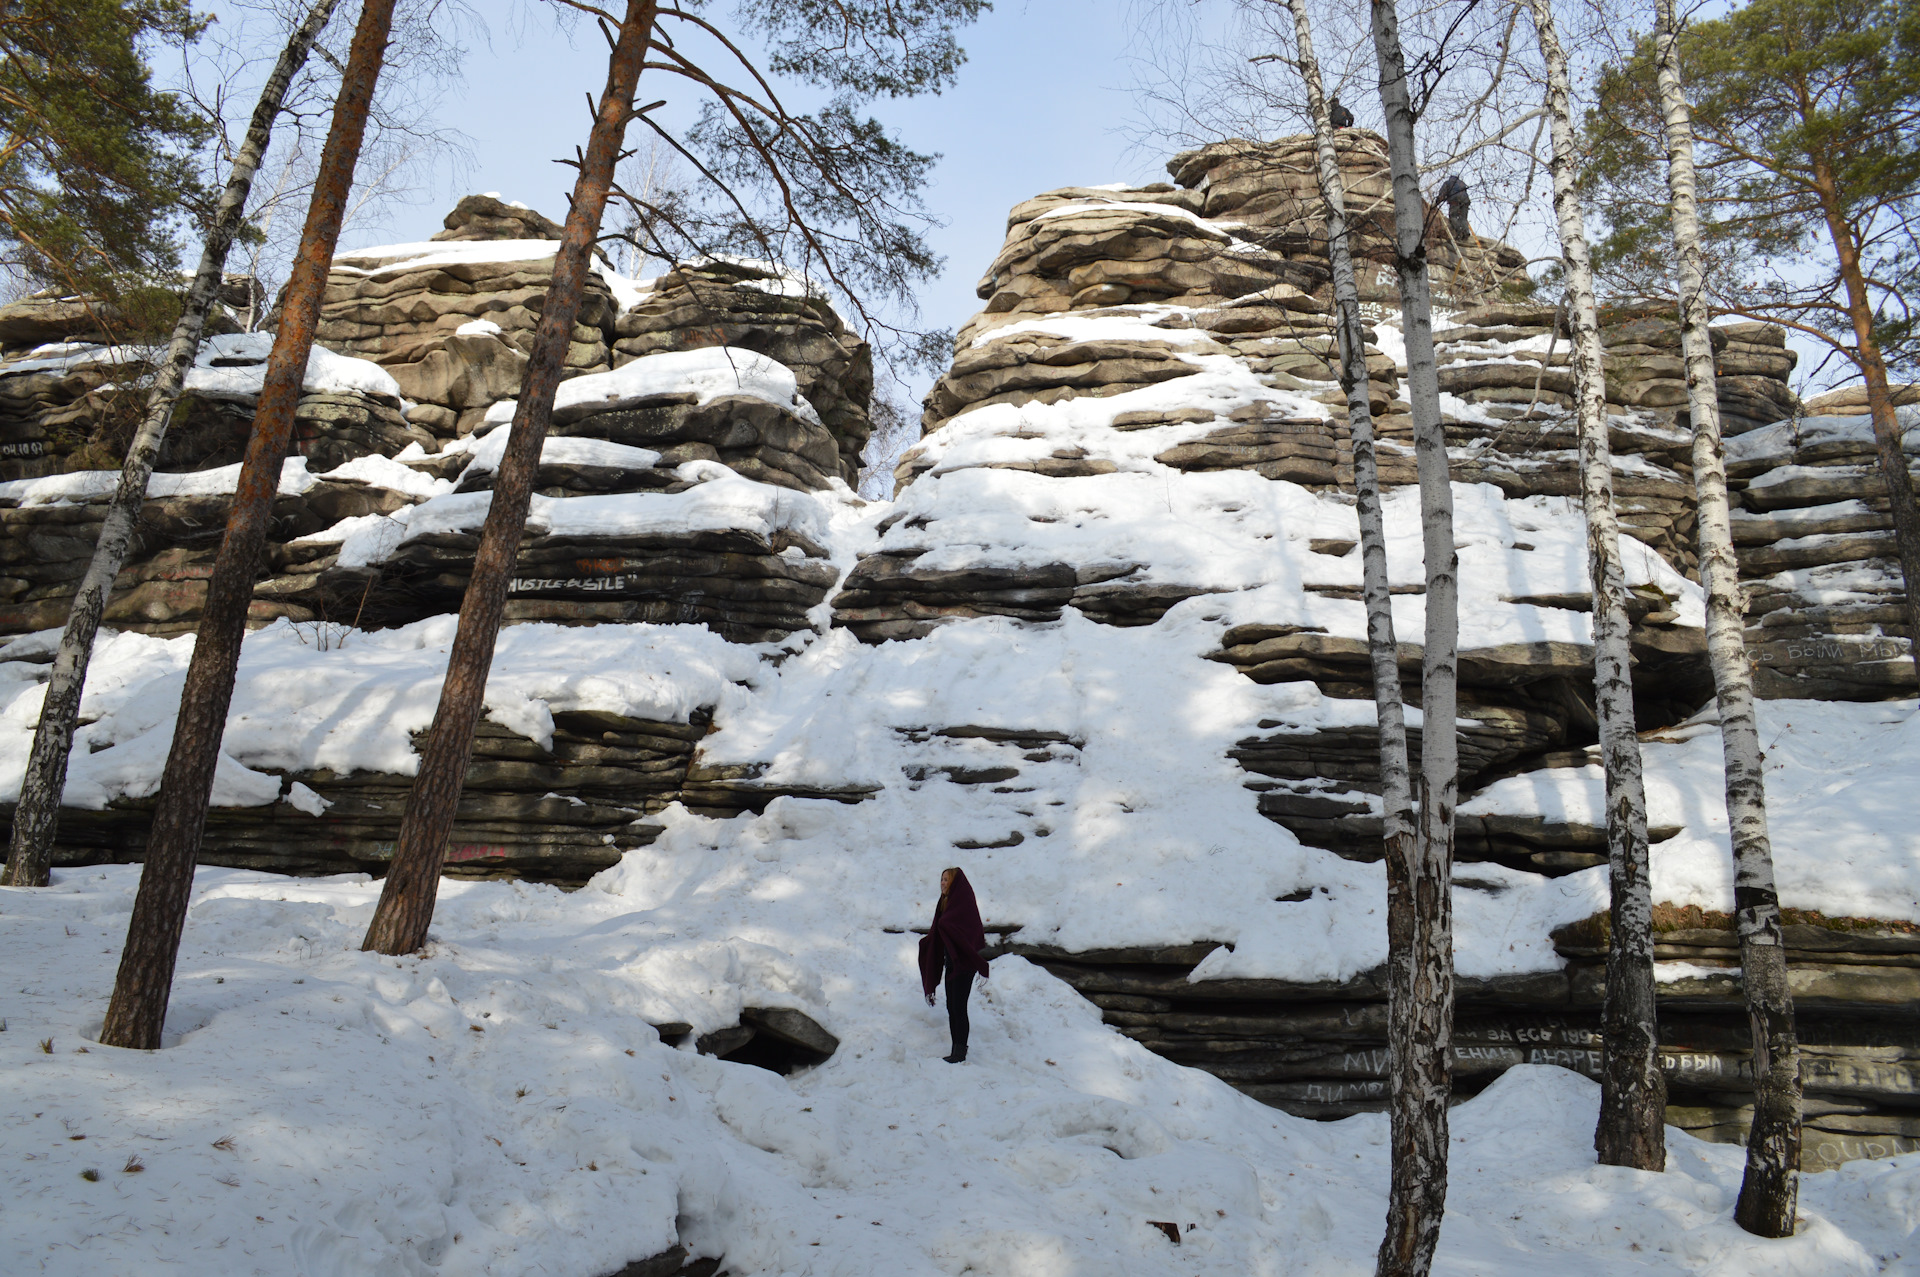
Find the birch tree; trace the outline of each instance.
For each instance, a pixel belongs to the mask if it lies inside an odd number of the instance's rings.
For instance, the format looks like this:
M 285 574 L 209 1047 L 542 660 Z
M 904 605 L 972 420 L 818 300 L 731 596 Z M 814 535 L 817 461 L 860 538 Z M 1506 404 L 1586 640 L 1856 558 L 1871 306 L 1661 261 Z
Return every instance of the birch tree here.
M 316 0 L 283 47 L 263 88 L 208 229 L 196 274 L 148 394 L 144 415 L 132 439 L 91 560 L 76 593 L 65 632 L 55 656 L 13 824 L 10 858 L 2 882 L 14 886 L 46 886 L 74 729 L 92 647 L 117 576 L 130 549 L 149 480 L 223 279 L 228 253 L 244 221 L 249 194 L 289 88 L 339 0 Z
M 1797 1042 L 1767 821 L 1762 755 L 1744 638 L 1745 603 L 1731 531 L 1716 381 L 1710 338 L 1689 106 L 1676 48 L 1679 26 L 1672 0 L 1656 0 L 1657 80 L 1665 140 L 1683 351 L 1693 432 L 1693 469 L 1697 496 L 1700 575 L 1707 594 L 1707 641 L 1721 727 L 1727 801 L 1735 872 L 1734 905 L 1752 1039 L 1755 1106 L 1735 1219 L 1744 1230 L 1766 1237 L 1790 1237 L 1795 1222 L 1801 1137 L 1801 1088 Z
M 984 0 L 927 0 L 906 8 L 890 0 L 796 0 L 779 7 L 742 8 L 741 19 L 766 40 L 772 69 L 837 92 L 825 110 L 810 115 L 791 112 L 732 36 L 692 10 L 630 0 L 615 36 L 612 16 L 578 0 L 568 3 L 599 18 L 614 50 L 586 150 L 582 151 L 572 205 L 462 608 L 442 694 L 365 948 L 398 955 L 425 943 L 517 554 L 581 286 L 609 196 L 618 197 L 637 215 L 629 225 L 652 255 L 674 259 L 673 239 L 702 251 L 755 249 L 770 258 L 794 257 L 803 274 L 821 273 L 871 327 L 877 326 L 861 298 L 870 287 L 904 296 L 908 285 L 938 264 L 895 204 L 919 188 L 929 163 L 853 112 L 856 101 L 878 95 L 897 97 L 937 90 L 949 82 L 963 57 L 952 32 L 984 8 Z M 626 126 L 643 123 L 700 176 L 718 213 L 613 187 Z M 694 84 L 710 98 L 687 142 L 672 136 L 633 98 L 641 71 Z M 747 90 L 732 86 L 696 51 L 695 38 L 749 74 Z M 744 192 L 754 186 L 772 190 L 772 216 L 756 215 Z M 934 338 L 914 347 L 928 357 L 945 344 Z
M 1371 0 L 1371 20 L 1395 205 L 1395 252 L 1419 483 L 1426 582 L 1418 836 L 1387 857 L 1390 1090 L 1392 1168 L 1387 1226 L 1377 1259 L 1380 1277 L 1426 1277 L 1437 1243 L 1446 1197 L 1451 1036 L 1454 1005 L 1451 914 L 1451 868 L 1458 783 L 1457 706 L 1458 587 L 1450 475 L 1440 412 L 1425 234 L 1426 217 L 1415 147 L 1416 113 L 1394 0 Z
M 1577 150 L 1573 123 L 1571 79 L 1549 0 L 1525 0 L 1535 27 L 1545 69 L 1553 198 L 1569 305 L 1582 504 L 1586 522 L 1592 606 L 1595 702 L 1606 783 L 1606 824 L 1610 867 L 1611 920 L 1603 1026 L 1602 1099 L 1594 1144 L 1601 1163 L 1665 1170 L 1664 1116 L 1666 1088 L 1659 1061 L 1646 804 L 1632 693 L 1627 593 L 1612 486 L 1612 463 L 1606 416 L 1604 362 L 1588 237 L 1576 188 Z
M 1344 182 L 1338 163 L 1335 138 L 1305 0 L 1283 0 L 1295 21 L 1296 65 L 1304 85 L 1315 134 L 1318 185 L 1325 208 L 1340 357 L 1340 380 L 1347 399 L 1363 572 L 1363 586 L 1379 736 L 1383 837 L 1387 860 L 1411 861 L 1416 839 L 1403 700 L 1392 611 L 1363 324 L 1350 242 Z
M 328 273 L 352 186 L 353 174 L 388 40 L 394 0 L 364 0 L 342 79 L 298 256 L 285 295 L 282 319 L 270 354 L 224 538 L 215 561 L 148 841 L 147 853 L 101 1041 L 105 1045 L 151 1050 L 159 1046 L 251 597 L 262 558 Z

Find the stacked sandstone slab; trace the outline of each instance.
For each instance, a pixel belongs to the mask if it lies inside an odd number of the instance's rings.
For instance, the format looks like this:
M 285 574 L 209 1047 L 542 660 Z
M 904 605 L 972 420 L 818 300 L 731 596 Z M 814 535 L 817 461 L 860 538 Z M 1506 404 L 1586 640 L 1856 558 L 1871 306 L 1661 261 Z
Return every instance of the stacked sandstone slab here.
M 100 300 L 41 293 L 0 306 L 0 481 L 117 466 L 145 408 L 145 381 L 161 350 L 128 339 L 123 318 L 113 305 Z M 182 398 L 160 460 L 160 468 L 185 471 L 237 461 L 244 448 L 248 416 L 220 400 L 189 394 Z M 247 276 L 228 276 L 205 329 L 210 337 L 242 331 L 236 317 L 258 308 L 255 282 Z
M 1180 153 L 1166 167 L 1179 185 L 1193 192 L 1209 220 L 1239 222 L 1242 235 L 1311 269 L 1316 292 L 1329 297 L 1331 284 L 1324 216 L 1317 180 L 1317 158 L 1312 137 L 1293 136 L 1263 142 L 1233 139 Z M 1336 156 L 1342 176 L 1361 303 L 1391 310 L 1399 304 L 1393 245 L 1394 208 L 1385 139 L 1367 130 L 1349 127 L 1335 132 Z M 1480 305 L 1526 289 L 1525 254 L 1496 239 L 1473 234 L 1457 239 L 1442 211 L 1429 204 L 1426 209 L 1427 245 L 1432 286 L 1437 305 Z
M 1841 394 L 1809 405 L 1810 415 L 1793 417 L 1727 441 L 1728 469 L 1735 500 L 1734 536 L 1749 600 L 1746 639 L 1755 668 L 1755 687 L 1761 696 L 1861 700 L 1913 695 L 1916 687 L 1905 614 L 1905 586 L 1895 547 L 1889 501 L 1863 396 Z M 1920 407 L 1897 408 L 1909 473 L 1920 480 Z M 1820 413 L 1819 408 L 1857 408 L 1859 412 Z
M 478 441 L 510 418 L 550 273 L 559 228 L 536 211 L 477 195 L 456 206 L 432 242 L 340 255 L 330 276 L 320 346 L 378 364 L 401 393 L 317 388 L 299 401 L 294 448 L 313 477 L 366 457 L 405 463 L 285 493 L 251 618 L 375 625 L 401 624 L 458 608 L 478 537 L 466 531 L 416 537 L 394 561 L 339 563 L 342 538 L 327 531 L 347 518 L 396 515 L 454 483 L 463 493 L 491 487 L 493 462 Z M 551 498 L 683 491 L 698 481 L 680 473 L 687 463 L 714 463 L 747 478 L 795 491 L 826 491 L 857 477 L 872 382 L 870 353 L 810 285 L 752 263 L 705 262 L 641 284 L 601 272 L 590 278 L 568 363 L 570 378 L 607 373 L 653 355 L 725 349 L 785 364 L 806 401 L 785 408 L 751 396 L 696 397 L 675 390 L 558 410 L 536 489 Z M 741 641 L 765 641 L 805 627 L 835 578 L 819 546 L 799 548 L 746 529 L 556 538 L 529 531 L 509 620 L 704 622 Z M 130 374 L 146 353 L 92 344 L 93 310 L 52 298 L 0 311 L 0 337 L 28 345 L 0 360 L 0 471 L 15 479 L 116 467 L 144 398 Z M 97 483 L 53 501 L 0 491 L 0 635 L 59 626 L 90 554 L 110 490 Z M 224 495 L 171 496 L 160 482 L 106 614 L 108 625 L 167 635 L 193 629 L 227 508 Z M 162 475 L 237 464 L 251 425 L 252 398 L 222 375 L 263 362 L 270 334 L 210 343 L 179 407 L 159 469 Z
M 870 347 L 850 330 L 816 284 L 751 261 L 713 260 L 680 264 L 649 282 L 645 292 L 617 316 L 611 359 L 615 369 L 646 355 L 719 346 L 756 351 L 776 360 L 794 372 L 800 393 L 810 404 L 836 445 L 837 458 L 819 464 L 821 479 L 840 478 L 851 485 L 858 480 L 862 453 L 872 432 L 869 413 L 873 387 Z
M 813 493 L 844 494 L 868 432 L 871 356 L 822 299 L 780 272 L 743 262 L 681 266 L 649 285 L 600 273 L 591 281 L 535 488 L 550 505 L 612 500 L 635 519 L 573 520 L 562 536 L 535 515 L 523 543 L 506 619 L 580 624 L 634 621 L 704 624 L 735 642 L 764 643 L 809 628 L 840 573 L 803 529 L 726 513 L 688 527 L 649 513 L 653 499 L 676 500 L 718 483 L 754 510 Z M 250 623 L 290 620 L 321 644 L 350 629 L 402 624 L 458 609 L 477 545 L 478 519 L 432 522 L 431 502 L 472 503 L 490 488 L 552 265 L 557 228 L 538 214 L 485 196 L 461 201 L 434 242 L 341 257 L 330 279 L 320 346 L 379 365 L 401 391 L 306 394 Z M 758 809 L 788 789 L 763 786 L 750 769 L 704 768 L 693 757 L 707 720 L 685 724 L 567 718 L 549 746 L 484 727 L 456 831 L 455 872 L 580 881 L 654 835 L 648 816 L 674 800 L 716 816 Z M 163 462 L 135 546 L 107 608 L 107 626 L 169 637 L 194 629 L 231 497 L 230 474 L 182 475 L 239 459 L 253 404 L 229 384 L 264 359 L 269 336 L 202 350 L 208 383 L 228 388 L 191 397 L 173 434 L 187 441 L 202 414 L 218 422 L 231 455 L 209 448 Z M 208 862 L 314 873 L 376 868 L 390 856 L 411 778 L 363 773 L 290 775 L 279 803 L 212 814 L 204 857 Z M 59 491 L 0 488 L 0 635 L 58 629 L 92 550 L 120 456 L 110 450 L 39 467 L 67 485 Z M 79 342 L 79 356 L 11 378 L 0 363 L 0 411 L 10 390 L 29 431 L 126 367 Z M 65 811 L 57 856 L 63 864 L 138 857 L 149 804 L 122 801 L 102 811 Z M 712 364 L 742 372 L 770 359 L 798 394 L 728 393 Z M 640 392 L 592 394 L 593 379 L 639 373 Z M 660 362 L 704 367 L 706 389 L 686 389 Z M 11 660 L 50 659 L 44 632 L 9 650 Z M 333 805 L 317 816 L 294 798 L 297 782 Z M 857 801 L 860 790 L 812 795 Z
M 1592 702 L 1591 652 L 1584 644 L 1538 641 L 1463 650 L 1458 671 L 1460 788 L 1465 793 L 1515 770 L 1573 760 L 1598 730 Z M 1238 742 L 1230 754 L 1246 772 L 1261 812 L 1307 843 L 1359 861 L 1383 858 L 1377 728 L 1369 721 L 1356 725 L 1307 729 L 1277 723 Z M 1232 665 L 1256 683 L 1310 682 L 1329 698 L 1371 701 L 1373 680 L 1366 641 L 1332 635 L 1293 623 L 1253 623 L 1232 627 L 1211 659 Z M 1630 609 L 1637 721 L 1648 730 L 1685 719 L 1711 693 L 1700 630 L 1676 624 L 1669 601 L 1651 589 L 1633 593 Z M 1562 827 L 1541 821 L 1486 822 L 1463 817 L 1458 824 L 1456 855 L 1464 862 L 1488 861 L 1553 877 L 1606 863 L 1605 831 Z M 1420 692 L 1420 647 L 1402 642 L 1399 657 L 1403 695 L 1417 705 Z M 1417 758 L 1420 728 L 1409 728 L 1409 755 Z M 1655 829 L 1655 841 L 1679 831 Z M 1536 600 L 1559 607 L 1571 600 Z
M 539 321 L 561 228 L 536 212 L 489 196 L 469 196 L 446 216 L 445 229 L 427 242 L 337 255 L 329 275 L 316 338 L 330 349 L 372 360 L 388 370 L 412 404 L 408 417 L 444 439 L 469 434 L 492 404 L 517 392 Z M 571 374 L 607 368 L 616 304 L 604 278 L 591 272 L 585 282 L 564 368 Z
M 1454 399 L 1446 426 L 1456 481 L 1491 482 L 1511 495 L 1578 496 L 1578 457 L 1571 417 L 1573 384 L 1566 318 L 1554 308 L 1508 303 L 1457 312 L 1435 335 L 1441 390 Z M 1614 490 L 1623 530 L 1644 542 L 1689 574 L 1697 560 L 1685 375 L 1679 351 L 1680 332 L 1668 309 L 1650 305 L 1609 305 L 1602 314 L 1610 441 L 1615 457 Z M 1742 322 L 1712 329 L 1723 430 L 1733 436 L 1793 414 L 1798 404 L 1786 381 L 1796 359 L 1778 326 Z
M 763 810 L 773 798 L 801 791 L 754 784 L 754 777 L 702 766 L 695 757 L 698 743 L 711 729 L 711 711 L 702 707 L 684 723 L 633 718 L 596 711 L 556 712 L 551 742 L 543 745 L 489 720 L 480 722 L 447 856 L 446 874 L 460 878 L 517 877 L 575 885 L 617 862 L 626 851 L 650 844 L 662 830 L 654 815 L 676 802 L 699 814 L 722 818 Z M 283 772 L 281 799 L 267 806 L 210 809 L 202 861 L 211 864 L 298 874 L 382 872 L 392 857 L 413 783 L 410 775 L 321 771 Z M 155 799 L 117 799 L 102 811 L 63 809 L 55 865 L 139 862 L 144 854 Z M 857 803 L 870 791 L 857 788 L 805 791 L 811 797 Z M 294 785 L 303 785 L 328 805 L 314 815 L 312 798 L 296 801 Z M 25 659 L 50 659 L 51 651 L 25 653 Z
M 486 423 L 488 408 L 517 394 L 539 321 L 560 228 L 536 212 L 489 196 L 469 196 L 445 217 L 446 229 L 427 242 L 339 255 L 330 276 L 318 334 L 323 344 L 382 364 L 412 403 L 408 418 L 448 440 L 467 436 Z M 565 365 L 566 377 L 613 370 L 647 354 L 724 346 L 755 350 L 789 366 L 836 444 L 836 454 L 806 486 L 856 479 L 868 435 L 872 379 L 870 350 L 843 322 L 818 288 L 773 268 L 748 262 L 681 263 L 655 280 L 622 280 L 602 263 L 587 278 Z
M 1190 431 L 1151 460 L 1181 471 L 1243 469 L 1339 498 L 1353 483 L 1330 341 L 1324 239 L 1304 140 L 1213 148 L 1175 160 L 1182 188 L 1064 188 L 1014 209 L 1005 246 L 979 288 L 986 307 L 960 332 L 954 365 L 926 400 L 925 440 L 902 459 L 900 485 L 940 484 L 963 467 L 1003 468 L 1065 483 L 1141 468 L 1133 430 Z M 1108 1021 L 1155 1050 L 1298 1114 L 1328 1118 L 1385 1107 L 1385 973 L 1334 984 L 1189 978 L 1213 943 L 1165 949 L 1075 953 L 1014 944 L 1100 1005 Z M 1439 336 L 1450 458 L 1458 480 L 1489 483 L 1511 500 L 1577 497 L 1568 335 L 1554 309 L 1514 299 L 1520 256 L 1491 241 L 1435 244 L 1448 315 Z M 1790 937 L 1809 1063 L 1808 1169 L 1920 1147 L 1920 1049 L 1910 1019 L 1920 942 L 1898 925 L 1796 921 Z M 1129 584 L 1139 564 L 1061 563 L 925 568 L 917 544 L 887 531 L 907 510 L 880 526 L 886 551 L 863 556 L 836 600 L 836 621 L 869 642 L 913 638 L 957 618 L 996 615 L 1046 623 L 1073 609 L 1104 623 L 1150 624 L 1192 590 L 1160 583 L 1152 600 Z M 1695 563 L 1690 439 L 1677 327 L 1657 307 L 1617 305 L 1603 315 L 1615 488 L 1627 530 L 1684 575 Z M 1521 642 L 1461 653 L 1462 791 L 1533 768 L 1586 765 L 1595 731 L 1589 649 L 1577 643 Z M 1262 811 L 1308 844 L 1366 861 L 1381 856 L 1376 733 L 1366 714 L 1332 727 L 1268 721 L 1232 750 Z M 1588 926 L 1555 938 L 1567 971 L 1464 984 L 1455 1076 L 1470 1091 L 1516 1062 L 1554 1063 L 1596 1074 L 1604 940 Z M 1750 1119 L 1751 1064 L 1735 979 L 1715 974 L 1662 982 L 1673 1120 L 1709 1138 L 1737 1139 Z M 1829 465 L 1838 501 L 1867 502 L 1852 451 L 1766 452 L 1767 427 L 1799 409 L 1786 381 L 1795 361 L 1777 327 L 1732 323 L 1714 331 L 1722 411 L 1737 477 L 1745 457 L 1798 507 L 1797 466 Z M 1230 626 L 1212 657 L 1263 683 L 1307 683 L 1329 700 L 1368 701 L 1372 678 L 1364 641 L 1280 615 Z M 1500 894 L 1513 870 L 1552 877 L 1605 863 L 1604 830 L 1521 811 L 1460 819 L 1460 889 Z M 1701 634 L 1672 595 L 1648 586 L 1630 601 L 1637 715 L 1646 730 L 1685 720 L 1712 697 Z M 1341 151 L 1376 316 L 1394 307 L 1384 157 L 1365 137 L 1347 133 Z M 1176 391 L 1225 357 L 1273 388 L 1316 400 L 1324 416 L 1259 401 L 1219 414 Z M 1156 409 L 1113 414 L 1110 435 L 1082 432 L 1076 445 L 1044 451 L 1045 426 L 1020 408 L 1155 394 Z M 1387 485 L 1412 482 L 1407 423 L 1392 362 L 1371 348 Z M 1660 960 L 1713 970 L 1736 966 L 1734 939 L 1723 918 L 1663 927 Z M 1886 554 L 1881 510 L 1850 510 L 1821 563 L 1853 564 Z M 1506 598 L 1514 606 L 1588 610 L 1583 592 Z M 1357 553 L 1351 538 L 1316 536 L 1306 548 L 1332 564 Z M 1877 596 L 1847 615 L 1862 631 L 1891 617 Z M 1418 645 L 1402 645 L 1405 694 L 1418 698 Z M 1775 545 L 1790 529 L 1748 521 L 1745 541 Z M 1775 621 L 1807 622 L 1814 594 L 1805 588 Z M 1307 592 L 1351 599 L 1356 586 L 1316 584 L 1303 566 Z
M 128 556 L 104 610 L 105 625 L 159 635 L 181 634 L 196 627 L 228 511 L 270 335 L 225 335 L 209 340 L 193 370 L 160 466 L 152 480 Z M 274 509 L 275 541 L 290 541 L 354 517 L 390 513 L 418 498 L 351 472 L 318 477 L 363 459 L 384 457 L 433 438 L 404 419 L 399 398 L 376 386 L 378 372 L 360 364 L 361 377 L 312 380 L 296 406 L 295 451 Z M 85 573 L 118 480 L 117 469 L 77 469 L 65 464 L 50 474 L 0 484 L 0 636 L 63 627 L 80 580 Z M 318 580 L 271 561 L 257 585 L 249 620 L 258 626 L 279 618 L 305 622 L 326 614 Z M 136 386 L 127 393 L 134 412 L 144 407 L 145 393 Z M 225 440 L 210 450 L 197 446 Z
M 1386 1108 L 1388 1093 L 1386 972 L 1377 969 L 1343 981 L 1309 983 L 1256 979 L 1188 979 L 1216 942 L 1165 948 L 1070 952 L 1021 942 L 1017 931 L 1002 951 L 1026 955 L 1089 998 L 1117 1030 L 1169 1059 L 1207 1071 L 1253 1097 L 1301 1116 L 1332 1119 Z M 1912 1031 L 1911 1006 L 1920 993 L 1920 936 L 1910 927 L 1816 920 L 1791 923 L 1785 930 L 1806 1092 L 1802 1169 L 1821 1171 L 1851 1160 L 1920 1151 L 1920 1048 Z M 1742 1140 L 1752 1114 L 1751 1042 L 1738 981 L 1738 943 L 1729 918 L 1663 909 L 1656 931 L 1661 1058 L 1669 1089 L 1667 1120 L 1705 1139 Z M 1560 971 L 1486 979 L 1457 977 L 1458 1016 L 1453 1029 L 1452 1085 L 1458 1095 L 1475 1093 L 1513 1064 L 1551 1064 L 1599 1077 L 1606 923 L 1602 915 L 1555 933 L 1556 947 L 1568 966 Z M 1455 889 L 1499 893 L 1503 885 L 1461 870 Z

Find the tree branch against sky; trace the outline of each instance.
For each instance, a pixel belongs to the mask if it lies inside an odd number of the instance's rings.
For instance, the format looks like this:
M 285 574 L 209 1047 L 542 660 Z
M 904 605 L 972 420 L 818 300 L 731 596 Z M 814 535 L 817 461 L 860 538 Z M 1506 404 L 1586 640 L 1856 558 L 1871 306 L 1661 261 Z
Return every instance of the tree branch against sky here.
M 211 198 L 195 165 L 194 152 L 207 138 L 208 127 L 187 104 L 155 84 L 147 59 L 167 43 L 192 43 L 205 26 L 183 0 L 17 0 L 0 6 L 0 266 L 17 286 L 53 286 L 69 293 L 103 296 L 165 280 L 177 266 L 181 225 Z
M 1546 175 L 1546 128 L 1537 51 L 1530 50 L 1514 6 L 1456 0 L 1427 0 L 1401 13 L 1422 185 L 1430 193 L 1447 174 L 1458 172 L 1472 185 L 1477 219 L 1490 237 L 1516 242 L 1524 251 L 1550 253 L 1554 224 Z M 1283 0 L 1133 0 L 1130 16 L 1137 33 L 1132 69 L 1137 114 L 1124 126 L 1139 148 L 1157 151 L 1238 137 L 1263 138 L 1312 132 L 1312 123 L 1289 58 L 1294 22 Z M 1308 11 L 1327 60 L 1323 69 L 1329 92 L 1355 111 L 1359 125 L 1381 132 L 1383 122 L 1374 93 L 1375 64 L 1365 9 L 1316 1 Z
M 406 0 L 396 5 L 388 68 L 378 86 L 342 232 L 343 239 L 381 233 L 412 210 L 460 184 L 475 160 L 471 139 L 446 116 L 460 92 L 470 46 L 491 38 L 481 14 L 464 0 Z M 287 278 L 312 190 L 332 104 L 338 95 L 350 27 L 344 23 L 329 31 L 291 88 L 247 208 L 248 231 L 236 249 L 235 268 L 254 277 L 268 304 Z M 166 82 L 216 128 L 216 140 L 200 154 L 209 181 L 222 178 L 245 120 L 240 116 L 277 48 L 278 35 L 297 19 L 286 0 L 225 0 L 211 9 L 218 21 L 166 71 Z M 240 319 L 255 328 L 266 318 L 264 306 Z

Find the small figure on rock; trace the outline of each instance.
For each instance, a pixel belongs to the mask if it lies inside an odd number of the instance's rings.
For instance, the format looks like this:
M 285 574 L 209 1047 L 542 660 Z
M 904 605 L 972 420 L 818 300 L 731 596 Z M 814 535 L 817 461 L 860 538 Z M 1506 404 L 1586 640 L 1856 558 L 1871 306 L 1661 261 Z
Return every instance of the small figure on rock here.
M 1337 95 L 1329 101 L 1329 115 L 1332 128 L 1339 129 L 1352 127 L 1356 121 L 1352 112 L 1342 104 Z
M 986 944 L 984 928 L 973 889 L 960 868 L 947 868 L 941 875 L 941 893 L 929 933 L 921 940 L 918 961 L 928 1006 L 935 1005 L 934 989 L 941 983 L 943 970 L 952 1048 L 945 1061 L 956 1064 L 966 1060 L 970 1025 L 966 1005 L 975 975 L 989 977 L 988 963 L 981 953 Z
M 1471 201 L 1468 184 L 1457 174 L 1450 174 L 1439 189 L 1438 198 L 1447 204 L 1449 227 L 1455 241 L 1464 243 L 1472 236 L 1468 216 Z

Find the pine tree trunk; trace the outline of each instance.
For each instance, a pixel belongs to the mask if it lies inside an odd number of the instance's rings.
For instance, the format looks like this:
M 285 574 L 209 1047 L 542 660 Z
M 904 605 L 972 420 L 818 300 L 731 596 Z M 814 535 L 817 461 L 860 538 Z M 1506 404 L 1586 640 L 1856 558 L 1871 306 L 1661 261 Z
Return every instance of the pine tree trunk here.
M 1395 203 L 1395 262 L 1400 293 L 1421 502 L 1426 583 L 1418 837 L 1388 852 L 1389 1016 L 1392 1171 L 1387 1226 L 1377 1259 L 1380 1277 L 1426 1277 L 1438 1239 L 1446 1198 L 1453 982 L 1450 881 L 1458 781 L 1457 713 L 1458 581 L 1449 468 L 1439 404 L 1425 231 L 1425 208 L 1419 188 L 1412 107 L 1394 0 L 1372 0 L 1372 22 Z
M 1910 657 L 1920 675 L 1920 557 L 1920 518 L 1882 352 L 1874 332 L 1874 311 L 1858 249 L 1842 210 L 1835 177 L 1825 165 L 1816 165 L 1816 183 L 1846 292 L 1848 317 L 1856 338 L 1857 362 L 1866 384 L 1877 458 L 1889 498 L 1898 560 L 1901 564 Z
M 227 256 L 244 215 L 254 176 L 271 140 L 272 127 L 290 85 L 339 0 L 317 0 L 281 52 L 259 98 L 206 237 L 198 270 L 147 399 L 145 414 L 129 446 L 116 493 L 109 505 L 92 559 L 76 593 L 50 676 L 12 828 L 10 860 L 1 884 L 17 886 L 46 886 L 70 751 L 90 653 L 116 578 L 128 554 L 151 474 L 223 277 Z
M 225 534 L 213 570 L 148 841 L 146 860 L 101 1040 L 107 1046 L 158 1049 L 254 584 L 260 566 L 325 286 L 388 37 L 394 0 L 365 0 L 343 76 L 299 248 L 285 295 L 281 324 L 271 352 Z
M 570 342 L 579 300 L 610 188 L 641 67 L 653 28 L 657 0 L 629 0 L 580 170 L 536 337 L 460 614 L 459 624 L 434 722 L 403 820 L 395 855 L 363 947 L 389 954 L 410 953 L 424 945 L 435 907 L 439 877 L 469 762 L 489 669 L 530 504 L 533 483 Z
M 1582 497 L 1588 535 L 1588 559 L 1593 599 L 1595 701 L 1604 763 L 1611 894 L 1611 920 L 1603 1026 L 1602 1100 L 1594 1143 L 1600 1163 L 1660 1171 L 1665 1167 L 1664 1117 L 1666 1088 L 1659 1062 L 1646 804 L 1632 693 L 1627 594 L 1612 487 L 1612 464 L 1606 416 L 1604 362 L 1588 241 L 1575 185 L 1578 156 L 1574 133 L 1570 77 L 1548 0 L 1528 0 L 1547 72 L 1547 106 L 1551 124 L 1553 193 L 1570 302 Z
M 1743 624 L 1745 606 L 1731 530 L 1715 376 L 1705 298 L 1690 113 L 1679 71 L 1673 0 L 1657 0 L 1657 72 L 1667 153 L 1683 348 L 1694 437 L 1693 464 L 1697 499 L 1701 580 L 1707 594 L 1707 641 L 1720 718 L 1735 881 L 1734 903 L 1753 1046 L 1755 1113 L 1748 1141 L 1745 1175 L 1734 1215 L 1746 1231 L 1768 1237 L 1791 1236 L 1795 1223 L 1800 1147 L 1801 1087 L 1797 1044 L 1767 823 L 1763 766 Z
M 1384 845 L 1390 858 L 1410 860 L 1415 833 L 1404 709 L 1391 602 L 1364 335 L 1346 211 L 1346 195 L 1305 0 L 1285 0 L 1295 22 L 1298 67 L 1304 82 L 1315 131 L 1318 185 L 1326 210 L 1329 255 L 1340 345 L 1340 380 L 1347 399 L 1363 572 L 1363 585 L 1378 727 Z

